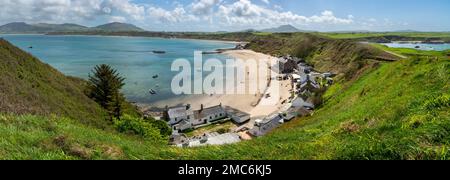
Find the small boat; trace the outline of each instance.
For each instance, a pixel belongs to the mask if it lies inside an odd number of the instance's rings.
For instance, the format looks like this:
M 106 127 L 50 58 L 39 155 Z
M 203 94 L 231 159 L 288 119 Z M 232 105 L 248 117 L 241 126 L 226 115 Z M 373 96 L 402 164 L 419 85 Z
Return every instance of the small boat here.
M 165 54 L 167 52 L 163 51 L 152 51 L 153 53 L 158 54 Z
M 155 75 L 151 78 L 155 79 L 159 77 L 159 75 Z
M 156 91 L 152 89 L 150 89 L 149 92 L 151 95 L 155 95 L 156 93 Z
M 419 46 L 415 46 L 416 49 L 419 49 L 421 47 Z
M 32 46 L 27 47 L 30 49 L 31 49 L 34 47 Z

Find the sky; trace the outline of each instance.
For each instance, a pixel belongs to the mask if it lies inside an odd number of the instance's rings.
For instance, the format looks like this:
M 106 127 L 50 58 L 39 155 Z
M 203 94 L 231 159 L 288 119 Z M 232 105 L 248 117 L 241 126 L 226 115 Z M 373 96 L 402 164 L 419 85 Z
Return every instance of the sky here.
M 327 31 L 344 31 L 355 30 L 384 31 L 412 30 L 423 31 L 450 31 L 450 0 L 445 0 L 0 0 L 0 25 L 12 22 L 43 23 L 75 23 L 88 26 L 95 26 L 111 22 L 118 22 L 131 23 L 150 31 L 237 31 L 249 29 L 261 29 L 275 27 L 282 25 L 290 24 L 302 30 Z

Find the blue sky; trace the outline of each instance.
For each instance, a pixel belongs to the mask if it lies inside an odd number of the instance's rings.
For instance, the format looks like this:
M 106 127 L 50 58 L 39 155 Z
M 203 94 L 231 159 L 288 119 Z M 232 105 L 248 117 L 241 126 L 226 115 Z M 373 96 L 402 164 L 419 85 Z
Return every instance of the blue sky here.
M 168 0 L 0 0 L 0 24 L 21 21 L 31 23 L 77 23 L 92 26 L 115 21 L 133 23 L 148 30 L 161 31 L 235 31 L 247 29 L 260 29 L 278 26 L 290 23 L 300 29 L 324 31 L 360 30 L 383 31 L 408 30 L 433 31 L 450 31 L 450 0 L 444 0 L 180 0 L 176 1 Z

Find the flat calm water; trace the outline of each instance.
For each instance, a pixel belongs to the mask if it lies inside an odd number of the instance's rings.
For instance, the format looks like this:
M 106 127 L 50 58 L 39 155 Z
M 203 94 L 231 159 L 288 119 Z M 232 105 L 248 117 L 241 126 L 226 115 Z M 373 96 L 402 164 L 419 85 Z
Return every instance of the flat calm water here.
M 407 48 L 423 50 L 430 51 L 434 50 L 437 51 L 442 51 L 450 49 L 450 44 L 425 44 L 421 43 L 417 44 L 409 43 L 385 43 L 383 44 L 389 46 L 387 47 L 400 48 Z
M 94 66 L 101 64 L 108 64 L 115 68 L 126 79 L 123 91 L 129 101 L 149 104 L 160 101 L 180 97 L 173 94 L 170 86 L 172 79 L 179 72 L 172 72 L 171 67 L 172 63 L 175 59 L 182 58 L 188 59 L 193 66 L 194 51 L 212 51 L 221 48 L 230 48 L 235 46 L 231 43 L 214 41 L 171 39 L 136 37 L 114 37 L 92 36 L 57 36 L 35 35 L 0 35 L 3 38 L 9 41 L 15 45 L 37 57 L 67 75 L 87 79 Z M 203 55 L 203 59 L 212 58 L 216 58 L 223 61 L 229 57 L 218 54 L 213 55 Z M 149 95 L 149 89 L 154 89 L 158 95 Z M 156 54 L 151 51 L 166 51 L 166 54 Z M 152 77 L 158 74 L 158 78 Z

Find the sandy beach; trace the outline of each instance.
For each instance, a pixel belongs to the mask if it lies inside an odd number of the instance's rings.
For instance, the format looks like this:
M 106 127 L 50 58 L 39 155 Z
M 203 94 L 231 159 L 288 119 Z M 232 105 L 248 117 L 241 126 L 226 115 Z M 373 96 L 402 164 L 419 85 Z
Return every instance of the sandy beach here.
M 256 85 L 255 83 L 267 81 L 270 77 L 271 82 L 264 92 L 254 94 L 236 95 L 194 95 L 183 98 L 179 98 L 155 103 L 151 106 L 157 107 L 174 106 L 182 104 L 191 104 L 192 108 L 199 109 L 202 104 L 206 107 L 220 104 L 238 109 L 251 115 L 252 120 L 259 119 L 280 111 L 283 107 L 282 101 L 288 102 L 287 101 L 290 96 L 290 90 L 292 89 L 290 80 L 281 81 L 277 81 L 276 78 L 279 75 L 267 68 L 268 73 L 268 77 L 257 77 L 257 79 L 249 79 L 250 77 L 246 77 L 246 87 Z M 271 56 L 249 50 L 232 50 L 223 52 L 223 54 L 236 59 L 240 59 L 245 61 L 251 59 L 259 61 L 263 61 L 263 63 L 268 63 L 276 58 Z M 267 94 L 271 95 L 275 95 L 280 92 L 280 96 L 266 96 Z M 279 85 L 275 84 L 279 82 Z

